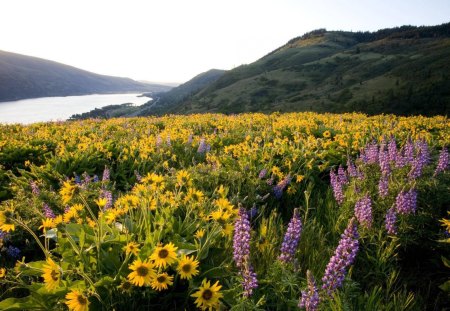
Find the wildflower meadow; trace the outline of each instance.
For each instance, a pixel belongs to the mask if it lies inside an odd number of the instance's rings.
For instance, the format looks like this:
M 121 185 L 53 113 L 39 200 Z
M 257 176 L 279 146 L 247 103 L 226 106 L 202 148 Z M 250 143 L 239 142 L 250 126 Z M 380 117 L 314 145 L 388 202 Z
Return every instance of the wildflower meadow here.
M 450 180 L 449 167 L 450 123 L 446 117 L 402 117 L 390 115 L 367 116 L 362 114 L 273 113 L 269 115 L 259 114 L 223 115 L 215 114 L 39 123 L 28 125 L 0 125 L 0 310 L 284 310 L 440 310 L 450 305 Z

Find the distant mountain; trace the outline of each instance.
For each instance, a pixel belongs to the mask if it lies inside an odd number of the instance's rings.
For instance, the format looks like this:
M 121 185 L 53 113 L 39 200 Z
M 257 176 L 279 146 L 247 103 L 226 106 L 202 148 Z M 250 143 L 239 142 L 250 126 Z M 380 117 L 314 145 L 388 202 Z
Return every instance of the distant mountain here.
M 153 114 L 210 112 L 233 113 L 258 111 L 262 112 L 281 111 L 301 111 L 336 112 L 359 111 L 371 114 L 382 113 L 434 115 L 450 113 L 450 23 L 438 26 L 422 27 L 406 26 L 372 32 L 355 32 L 316 30 L 291 40 L 286 44 L 251 64 L 238 67 L 225 73 L 196 93 L 183 99 L 166 97 L 163 105 L 158 105 L 158 109 L 145 111 Z
M 202 89 L 218 80 L 227 71 L 216 69 L 212 69 L 200 74 L 185 83 L 178 86 L 165 93 L 158 93 L 154 95 L 153 101 L 149 102 L 148 104 L 142 105 L 140 111 L 133 115 L 144 115 L 164 113 L 169 113 L 177 109 L 178 105 L 188 100 Z
M 160 92 L 170 90 L 170 86 L 138 82 L 128 78 L 122 78 L 96 74 L 73 67 L 52 61 L 18 54 L 4 51 L 0 51 L 0 101 L 7 101 L 30 98 L 56 96 L 83 95 L 97 93 L 99 94 L 129 92 Z

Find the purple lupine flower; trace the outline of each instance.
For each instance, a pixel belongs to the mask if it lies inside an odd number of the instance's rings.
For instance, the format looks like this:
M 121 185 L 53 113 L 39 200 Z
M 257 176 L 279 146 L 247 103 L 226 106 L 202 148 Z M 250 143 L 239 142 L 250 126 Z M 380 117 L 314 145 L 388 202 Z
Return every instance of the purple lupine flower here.
M 382 175 L 390 175 L 391 171 L 389 157 L 388 150 L 387 152 L 384 148 L 380 148 L 379 155 L 379 162 L 380 168 Z
M 254 271 L 253 267 L 249 264 L 245 267 L 245 268 L 241 270 L 241 272 L 243 279 L 242 285 L 244 290 L 243 296 L 245 297 L 249 297 L 253 294 L 253 290 L 257 288 L 258 286 L 257 274 Z
M 414 213 L 416 209 L 417 203 L 417 193 L 415 189 L 411 189 L 408 191 L 402 191 L 397 195 L 395 205 L 395 209 L 397 213 L 402 214 L 407 214 Z
M 15 259 L 19 258 L 20 254 L 20 249 L 16 247 L 9 245 L 6 251 L 6 252 L 8 256 Z
M 411 168 L 408 174 L 408 178 L 411 180 L 414 180 L 422 175 L 422 171 L 425 165 L 425 163 L 419 154 L 418 157 L 414 159 L 412 163 Z
M 4 241 L 2 242 L 4 242 L 9 240 L 10 236 L 11 235 L 7 232 L 3 231 L 0 229 L 0 242 Z
M 81 180 L 80 176 L 75 173 L 74 174 L 75 184 L 80 185 L 81 185 Z
M 204 138 L 201 138 L 197 151 L 197 153 L 198 153 L 202 154 L 207 152 L 208 148 L 208 144 L 206 142 Z
M 87 185 L 91 182 L 91 178 L 87 172 L 84 172 L 82 175 L 83 179 L 82 184 L 82 186 L 86 186 Z
M 322 289 L 327 291 L 330 296 L 334 290 L 342 285 L 348 267 L 353 264 L 354 261 L 359 248 L 359 240 L 358 242 L 359 235 L 357 229 L 357 224 L 355 218 L 351 218 L 347 227 L 342 235 L 334 254 L 327 265 L 322 281 L 323 282 Z
M 281 253 L 278 259 L 283 262 L 288 263 L 293 261 L 295 254 L 299 241 L 302 229 L 302 224 L 300 216 L 297 208 L 296 208 L 290 221 L 281 246 Z
M 395 208 L 394 209 L 393 207 L 389 209 L 385 216 L 385 227 L 389 235 L 396 235 L 397 233 L 397 228 L 396 224 L 397 214 Z
M 105 165 L 105 168 L 103 172 L 102 178 L 102 182 L 106 182 L 110 180 L 110 171 Z
M 94 175 L 93 178 L 93 182 L 99 182 L 99 177 L 96 175 Z
M 438 163 L 433 176 L 435 176 L 441 172 L 445 171 L 448 167 L 449 163 L 449 154 L 447 148 L 444 148 L 440 151 Z
M 408 140 L 403 148 L 403 156 L 405 159 L 406 163 L 412 163 L 414 159 L 414 146 L 410 138 Z
M 31 181 L 30 184 L 32 190 L 32 194 L 35 196 L 39 196 L 40 192 L 40 190 L 36 182 L 35 181 Z
M 389 162 L 393 162 L 395 163 L 397 159 L 398 153 L 396 141 L 394 137 L 392 137 L 389 142 L 388 145 L 388 154 Z
M 354 163 L 349 159 L 347 161 L 347 172 L 350 177 L 358 177 L 358 172 Z
M 56 217 L 53 211 L 48 205 L 49 204 L 44 203 L 43 206 L 43 212 L 45 217 L 47 218 L 54 219 Z
M 274 180 L 274 178 L 272 177 L 266 181 L 267 185 L 271 186 L 273 184 Z
M 160 148 L 162 144 L 162 139 L 160 135 L 158 133 L 158 137 L 157 135 L 155 143 L 156 144 L 156 148 Z
M 68 205 L 66 205 L 64 209 L 64 213 L 66 213 L 70 211 L 71 207 Z
M 347 184 L 349 181 L 345 171 L 341 165 L 340 164 L 338 170 L 337 174 L 339 183 L 341 183 L 343 185 Z
M 309 270 L 307 270 L 307 289 L 301 291 L 301 298 L 298 307 L 300 308 L 304 308 L 308 311 L 314 311 L 318 310 L 318 306 L 320 301 L 320 299 L 314 278 Z
M 258 177 L 259 179 L 263 179 L 266 175 L 268 171 L 266 170 L 268 169 L 263 168 L 259 173 Z
M 247 213 L 244 208 L 239 208 L 239 216 L 236 221 L 235 224 L 233 242 L 233 258 L 238 268 L 244 267 L 248 259 L 250 252 L 250 235 L 251 229 L 250 224 Z
M 355 215 L 358 221 L 363 227 L 370 228 L 372 224 L 373 220 L 372 215 L 372 203 L 371 199 L 369 195 L 365 195 L 364 197 L 359 200 L 355 203 Z
M 106 198 L 107 202 L 103 209 L 106 210 L 111 208 L 113 204 L 113 201 L 112 192 L 107 190 L 101 190 L 101 194 L 99 195 L 103 198 Z
M 333 170 L 331 171 L 330 172 L 330 181 L 332 188 L 334 196 L 338 204 L 342 204 L 344 200 L 344 196 L 343 192 L 342 185 L 339 181 L 338 174 L 337 176 Z
M 136 169 L 134 172 L 134 173 L 137 181 L 140 182 L 141 182 L 142 178 L 142 177 Z
M 431 159 L 428 143 L 423 139 L 422 139 L 415 142 L 416 156 L 417 157 L 425 164 L 423 165 L 427 165 L 430 163 Z
M 253 205 L 251 209 L 247 212 L 249 219 L 252 219 L 257 216 L 258 212 L 258 207 L 257 209 L 256 205 Z
M 377 144 L 374 142 L 371 143 L 366 146 L 364 151 L 367 161 L 366 163 L 369 164 L 378 163 L 379 152 L 379 148 Z
M 378 185 L 378 190 L 379 196 L 383 198 L 387 196 L 388 195 L 389 185 L 389 179 L 387 175 L 382 175 L 380 178 Z
M 411 213 L 415 213 L 417 208 L 417 191 L 413 188 L 411 188 L 408 192 L 408 197 L 410 209 L 413 212 Z
M 289 184 L 291 182 L 292 178 L 290 175 L 288 175 L 276 185 L 272 188 L 274 194 L 277 199 L 279 199 L 282 197 L 283 191 Z

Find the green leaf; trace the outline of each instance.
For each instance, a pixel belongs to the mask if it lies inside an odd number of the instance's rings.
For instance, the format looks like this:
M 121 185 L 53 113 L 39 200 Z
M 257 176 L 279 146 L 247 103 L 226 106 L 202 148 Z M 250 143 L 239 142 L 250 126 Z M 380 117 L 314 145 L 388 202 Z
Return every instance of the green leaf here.
M 4 300 L 0 302 L 0 310 L 6 311 L 15 310 L 43 310 L 42 306 L 38 305 L 32 298 L 33 297 L 27 296 L 29 297 L 17 298 L 9 298 Z
M 450 268 L 450 260 L 442 256 L 441 257 L 441 258 L 444 264 L 447 268 Z
M 86 232 L 85 234 L 84 230 L 82 230 L 80 231 L 79 240 L 79 245 L 81 249 L 83 249 L 85 242 Z
M 450 280 L 447 281 L 439 286 L 439 288 L 446 292 L 450 292 Z

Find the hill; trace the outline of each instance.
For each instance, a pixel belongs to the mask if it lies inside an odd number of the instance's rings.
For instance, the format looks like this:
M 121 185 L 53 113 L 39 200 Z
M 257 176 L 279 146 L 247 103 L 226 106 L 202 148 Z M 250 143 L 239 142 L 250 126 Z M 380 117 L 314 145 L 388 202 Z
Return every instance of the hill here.
M 48 60 L 4 51 L 0 51 L 0 101 L 8 101 L 29 98 L 57 96 L 83 95 L 96 93 L 100 94 L 107 93 L 134 92 L 159 92 L 168 90 L 172 87 L 168 86 L 138 82 L 128 78 L 122 78 L 96 74 L 70 66 Z
M 219 112 L 223 113 L 287 111 L 296 111 L 339 112 L 358 111 L 372 114 L 383 113 L 432 115 L 450 113 L 450 23 L 437 26 L 421 27 L 407 26 L 380 30 L 376 32 L 356 32 L 316 30 L 291 40 L 286 44 L 253 63 L 241 66 L 227 72 L 215 81 L 181 102 L 168 102 L 163 109 L 153 111 L 152 114 L 176 113 Z
M 177 110 L 177 106 L 190 99 L 194 95 L 207 86 L 216 81 L 225 74 L 226 71 L 217 69 L 212 69 L 200 74 L 188 81 L 174 88 L 167 92 L 155 94 L 153 101 L 152 101 L 147 104 L 143 105 L 140 111 L 133 115 L 144 115 L 165 113 L 169 113 Z

